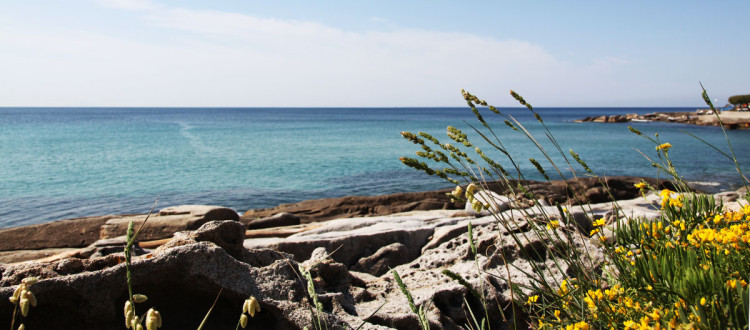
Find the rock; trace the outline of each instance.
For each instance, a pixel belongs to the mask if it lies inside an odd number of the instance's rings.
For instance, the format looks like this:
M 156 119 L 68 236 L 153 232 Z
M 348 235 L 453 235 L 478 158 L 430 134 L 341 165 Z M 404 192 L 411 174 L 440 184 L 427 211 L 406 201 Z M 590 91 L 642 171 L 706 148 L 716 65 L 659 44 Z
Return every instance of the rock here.
M 249 210 L 242 216 L 243 222 L 249 222 L 257 218 L 266 218 L 282 212 L 290 213 L 299 216 L 302 223 L 306 223 L 336 219 L 363 216 L 377 216 L 419 210 L 450 209 L 459 209 L 463 208 L 463 203 L 454 202 L 445 195 L 452 190 L 445 189 L 436 191 L 405 193 L 375 196 L 349 196 L 345 197 L 310 200 L 289 204 L 283 204 L 272 208 Z
M 300 217 L 296 215 L 287 212 L 283 212 L 274 215 L 270 217 L 253 220 L 248 221 L 246 218 L 243 218 L 243 222 L 247 222 L 246 229 L 261 229 L 277 227 L 300 225 Z
M 724 203 L 735 202 L 740 196 L 737 192 L 731 191 L 727 191 L 729 192 L 723 192 L 713 195 L 717 198 L 715 199 L 721 200 L 723 204 Z
M 405 245 L 400 243 L 394 243 L 383 247 L 376 251 L 373 255 L 360 259 L 352 268 L 352 270 L 358 271 L 378 276 L 385 274 L 391 268 L 411 261 L 408 257 L 410 253 Z
M 594 118 L 588 117 L 578 120 L 574 120 L 575 123 L 586 122 L 616 123 L 635 120 L 642 121 L 655 121 L 679 123 L 709 126 L 718 126 L 719 122 L 716 116 L 710 111 L 697 111 L 696 113 L 686 112 L 674 112 L 652 113 L 641 115 L 631 113 L 626 115 L 599 116 Z M 726 129 L 746 129 L 750 128 L 750 114 L 743 111 L 723 111 L 721 115 L 723 124 Z
M 42 224 L 25 226 L 5 229 L 0 229 L 0 251 L 45 249 L 54 248 L 71 248 L 87 246 L 99 239 L 100 227 L 112 218 L 117 217 L 112 215 L 100 216 L 57 221 Z
M 628 121 L 625 116 L 619 115 L 612 115 L 607 118 L 607 122 L 611 123 L 615 123 L 626 122 Z
M 605 200 L 607 197 L 607 192 L 606 192 L 604 187 L 593 187 L 588 189 L 587 189 L 584 194 L 586 200 L 593 201 L 598 201 Z
M 559 180 L 549 182 L 544 182 L 528 180 L 523 182 L 536 199 L 544 200 L 548 205 L 563 204 L 571 204 L 576 205 L 590 203 L 601 203 L 611 201 L 610 194 L 618 201 L 636 198 L 640 196 L 640 190 L 635 188 L 635 184 L 644 181 L 658 189 L 666 188 L 672 190 L 677 188 L 669 181 L 650 178 L 616 176 L 600 178 L 583 177 L 569 180 L 567 182 Z M 513 192 L 507 185 L 496 182 L 492 182 L 488 184 L 490 190 L 502 195 L 509 195 Z M 520 182 L 516 181 L 510 181 L 510 186 L 514 187 Z
M 0 251 L 0 263 L 15 263 L 38 259 L 46 258 L 52 256 L 62 253 L 67 252 L 73 251 L 77 251 L 80 249 L 72 248 L 50 248 L 52 249 L 30 250 Z
M 239 221 L 239 216 L 235 211 L 228 208 L 218 206 L 198 205 L 185 205 L 181 206 L 171 207 L 160 210 L 157 214 L 151 215 L 138 236 L 138 240 L 153 240 L 167 238 L 171 237 L 175 232 L 187 230 L 195 230 L 205 223 L 214 220 L 232 220 Z M 134 221 L 136 231 L 146 218 L 146 214 L 133 216 L 114 218 L 107 221 L 101 228 L 100 238 L 111 238 L 126 235 L 127 229 L 129 222 Z
M 267 249 L 243 250 L 240 260 L 226 253 L 238 245 L 231 240 L 244 230 L 244 226 L 236 221 L 209 222 L 194 232 L 185 232 L 185 236 L 216 241 L 224 247 L 205 241 L 159 249 L 149 256 L 135 257 L 131 268 L 135 292 L 148 295 L 148 302 L 137 305 L 144 310 L 152 305 L 161 312 L 165 328 L 191 328 L 198 325 L 216 297 L 219 289 L 223 289 L 206 328 L 230 328 L 236 325 L 238 313 L 244 300 L 253 295 L 259 302 L 262 310 L 249 322 L 256 327 L 274 329 L 301 328 L 312 323 L 308 307 L 306 285 L 298 276 L 296 263 L 285 255 Z M 7 298 L 13 293 L 14 287 L 21 279 L 33 275 L 42 278 L 32 289 L 39 303 L 23 321 L 29 328 L 84 328 L 97 329 L 122 328 L 122 307 L 127 297 L 124 265 L 121 259 L 114 263 L 98 263 L 103 267 L 95 270 L 90 267 L 100 260 L 113 259 L 112 255 L 94 260 L 69 259 L 51 263 L 32 263 L 10 266 L 4 269 L 0 291 L 0 310 L 13 310 Z M 329 285 L 333 285 L 345 267 L 333 265 L 327 268 L 320 266 L 318 271 L 326 277 Z M 321 316 L 330 328 L 341 328 L 346 324 L 328 310 Z M 343 293 L 328 293 L 327 303 L 345 301 Z M 10 323 L 9 314 L 2 313 L 0 320 L 3 324 Z M 337 288 L 348 287 L 348 277 L 344 276 Z
M 606 116 L 600 116 L 596 117 L 591 120 L 592 122 L 603 123 L 607 122 L 608 117 Z
M 294 259 L 300 262 L 309 259 L 313 250 L 321 247 L 332 253 L 331 258 L 338 262 L 351 267 L 360 259 L 371 255 L 384 246 L 396 243 L 400 243 L 406 246 L 409 252 L 405 257 L 412 259 L 418 256 L 422 247 L 433 233 L 433 228 L 423 222 L 427 219 L 435 218 L 434 214 L 447 215 L 446 211 L 425 212 L 426 216 L 418 216 L 392 217 L 388 216 L 331 220 L 321 227 L 293 235 L 283 239 L 267 240 L 245 240 L 244 246 L 247 248 L 266 247 L 294 255 Z
M 210 242 L 222 248 L 231 255 L 237 258 L 241 258 L 244 250 L 243 243 L 245 230 L 243 224 L 237 221 L 231 220 L 225 221 L 212 221 L 204 224 L 195 231 L 187 231 L 175 233 L 174 238 L 168 242 L 156 249 L 153 253 L 159 253 L 170 249 L 177 246 L 193 244 L 197 242 Z
M 551 259 L 557 255 L 578 255 L 587 267 L 583 272 L 600 272 L 604 258 L 600 242 L 585 235 L 547 235 L 542 214 L 560 217 L 557 206 L 539 206 L 527 209 L 503 211 L 501 223 L 492 216 L 480 217 L 457 216 L 452 210 L 416 211 L 385 216 L 340 219 L 314 224 L 314 228 L 285 237 L 243 239 L 246 227 L 238 221 L 211 221 L 192 231 L 179 231 L 167 242 L 150 253 L 134 257 L 132 267 L 135 292 L 146 294 L 150 300 L 137 306 L 141 312 L 152 306 L 161 312 L 166 328 L 193 328 L 199 323 L 218 293 L 222 292 L 206 328 L 230 328 L 236 325 L 238 312 L 243 300 L 252 295 L 260 302 L 262 311 L 249 321 L 259 328 L 301 328 L 312 323 L 307 283 L 298 270 L 301 265 L 311 273 L 314 291 L 322 307 L 321 317 L 329 328 L 357 328 L 366 320 L 365 329 L 419 328 L 418 322 L 389 268 L 397 271 L 418 305 L 427 303 L 426 314 L 433 329 L 458 329 L 471 321 L 466 311 L 471 309 L 477 319 L 485 318 L 497 329 L 526 325 L 527 317 L 512 307 L 510 287 L 512 283 L 528 294 L 534 266 L 545 271 L 545 280 L 555 286 L 565 277 L 580 277 L 579 271 Z M 123 252 L 116 252 L 103 257 L 75 258 L 0 266 L 0 310 L 10 310 L 9 296 L 21 279 L 33 275 L 42 278 L 32 289 L 39 302 L 25 322 L 29 328 L 121 328 L 123 304 L 127 296 Z M 610 222 L 624 214 L 658 214 L 659 195 L 650 194 L 631 200 L 621 200 L 618 204 L 622 211 L 615 211 L 611 202 L 592 203 L 585 206 L 565 204 L 572 220 L 557 231 L 585 230 L 591 228 L 591 220 L 602 218 Z M 533 194 L 544 189 L 556 192 L 564 202 L 586 198 L 586 192 L 597 187 L 596 181 L 573 180 L 570 185 L 534 183 Z M 101 251 L 105 248 L 123 246 L 123 237 L 98 241 L 81 251 Z M 606 178 L 614 193 L 630 193 L 627 186 L 638 180 Z M 456 274 L 487 300 L 487 312 L 473 292 L 445 274 L 446 270 Z M 9 314 L 0 313 L 0 325 L 9 323 Z M 602 233 L 610 237 L 612 224 L 604 227 Z M 541 233 L 533 231 L 531 223 L 541 224 Z M 467 227 L 470 222 L 473 229 L 469 238 Z M 520 239 L 519 245 L 512 235 Z

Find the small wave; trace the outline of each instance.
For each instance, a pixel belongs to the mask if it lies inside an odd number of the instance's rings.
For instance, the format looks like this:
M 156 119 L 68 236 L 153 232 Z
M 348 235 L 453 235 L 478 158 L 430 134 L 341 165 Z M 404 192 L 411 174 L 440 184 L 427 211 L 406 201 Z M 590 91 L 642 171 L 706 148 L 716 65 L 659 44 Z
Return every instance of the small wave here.
M 691 185 L 710 186 L 720 186 L 721 184 L 720 182 L 710 181 L 689 181 L 688 184 Z
M 217 151 L 213 148 L 204 144 L 199 137 L 189 132 L 195 127 L 190 124 L 183 122 L 176 122 L 180 127 L 180 133 L 183 137 L 187 138 L 191 146 L 197 151 L 199 151 L 198 155 L 201 157 L 205 157 L 204 153 L 211 153 Z
M 687 183 L 690 188 L 708 193 L 717 193 L 726 190 L 730 188 L 725 184 L 720 183 L 722 182 L 710 181 L 688 181 Z

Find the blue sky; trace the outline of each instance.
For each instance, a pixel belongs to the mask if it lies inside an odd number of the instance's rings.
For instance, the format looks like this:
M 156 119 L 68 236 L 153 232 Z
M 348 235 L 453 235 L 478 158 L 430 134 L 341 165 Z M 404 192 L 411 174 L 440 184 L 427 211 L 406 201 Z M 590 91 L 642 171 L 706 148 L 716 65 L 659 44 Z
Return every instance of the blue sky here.
M 750 93 L 750 47 L 746 41 L 750 26 L 748 1 L 381 1 L 276 1 L 58 0 L 22 1 L 0 0 L 0 106 L 463 106 L 459 91 L 462 87 L 499 106 L 516 106 L 507 91 L 514 88 L 535 106 L 701 106 L 699 80 L 721 106 L 730 95 Z

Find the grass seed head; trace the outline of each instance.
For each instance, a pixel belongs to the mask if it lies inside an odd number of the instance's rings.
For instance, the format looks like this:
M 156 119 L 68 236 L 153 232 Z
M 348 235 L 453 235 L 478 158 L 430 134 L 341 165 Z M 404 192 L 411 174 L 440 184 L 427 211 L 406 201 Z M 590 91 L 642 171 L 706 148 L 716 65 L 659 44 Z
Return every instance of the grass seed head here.
M 133 306 L 129 300 L 125 302 L 124 311 L 125 321 L 126 329 L 130 329 L 132 324 L 133 319 L 135 315 L 134 313 Z
M 38 278 L 36 277 L 30 277 L 23 279 L 21 282 L 27 286 L 30 286 L 38 282 Z
M 248 319 L 247 315 L 243 313 L 240 318 L 240 324 L 243 329 L 247 326 Z
M 162 319 L 160 313 L 152 308 L 150 308 L 147 313 L 146 318 L 146 322 L 145 320 L 147 330 L 155 330 L 160 327 L 162 326 Z

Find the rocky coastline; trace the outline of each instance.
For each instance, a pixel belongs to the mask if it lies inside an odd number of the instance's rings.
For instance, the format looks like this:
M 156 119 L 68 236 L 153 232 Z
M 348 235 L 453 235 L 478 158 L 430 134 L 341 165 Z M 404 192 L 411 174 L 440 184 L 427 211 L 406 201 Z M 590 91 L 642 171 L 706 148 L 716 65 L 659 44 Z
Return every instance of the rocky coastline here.
M 666 122 L 687 124 L 705 126 L 719 126 L 719 121 L 716 115 L 710 110 L 698 110 L 695 112 L 657 112 L 645 114 L 638 114 L 632 113 L 624 115 L 599 116 L 589 117 L 573 121 L 576 122 L 614 123 L 633 122 Z M 750 112 L 746 111 L 722 111 L 720 114 L 722 124 L 725 129 L 750 129 Z
M 503 226 L 486 213 L 477 213 L 463 203 L 452 202 L 446 195 L 447 190 L 377 196 L 359 196 L 307 201 L 237 214 L 234 210 L 218 206 L 180 206 L 163 208 L 151 216 L 142 229 L 132 266 L 135 291 L 148 295 L 148 305 L 160 309 L 166 329 L 194 328 L 199 324 L 219 291 L 223 290 L 206 328 L 234 328 L 244 299 L 255 296 L 262 309 L 248 324 L 253 329 L 299 329 L 312 324 L 306 285 L 298 267 L 311 269 L 316 291 L 325 312 L 323 318 L 331 330 L 344 327 L 370 329 L 418 329 L 418 322 L 389 270 L 396 269 L 418 303 L 430 301 L 428 316 L 433 329 L 458 329 L 468 322 L 467 306 L 478 311 L 478 303 L 466 288 L 441 273 L 446 269 L 460 275 L 477 288 L 483 282 L 491 321 L 494 328 L 511 328 L 514 322 L 525 329 L 525 317 L 513 312 L 507 278 L 516 283 L 529 282 L 522 270 L 530 270 L 531 264 L 552 262 L 546 252 L 558 243 L 537 237 L 528 224 L 542 213 L 557 214 L 556 204 L 567 206 L 573 220 L 565 228 L 588 233 L 593 219 L 603 219 L 611 223 L 623 215 L 656 218 L 660 213 L 656 194 L 642 196 L 634 186 L 642 178 L 614 177 L 605 181 L 619 205 L 616 211 L 601 182 L 591 177 L 570 181 L 570 189 L 562 182 L 525 182 L 535 198 L 512 195 L 504 184 L 490 184 L 491 190 L 508 201 L 499 211 L 514 221 L 512 226 Z M 25 320 L 27 328 L 73 328 L 120 329 L 124 323 L 122 307 L 127 295 L 123 252 L 127 222 L 143 223 L 146 214 L 89 217 L 0 230 L 0 312 L 13 310 L 8 298 L 24 277 L 35 276 L 41 280 L 32 287 L 38 301 Z M 602 257 L 596 241 L 581 236 L 572 247 L 586 253 L 595 266 Z M 739 205 L 743 191 L 727 192 L 714 195 L 730 207 Z M 509 236 L 509 232 L 524 233 L 528 240 L 519 247 Z M 467 229 L 471 222 L 478 255 L 472 255 Z M 669 181 L 645 179 L 653 187 L 673 188 Z M 0 324 L 10 324 L 10 312 L 0 314 Z M 477 271 L 477 261 L 484 271 Z M 554 278 L 565 274 L 551 273 Z

